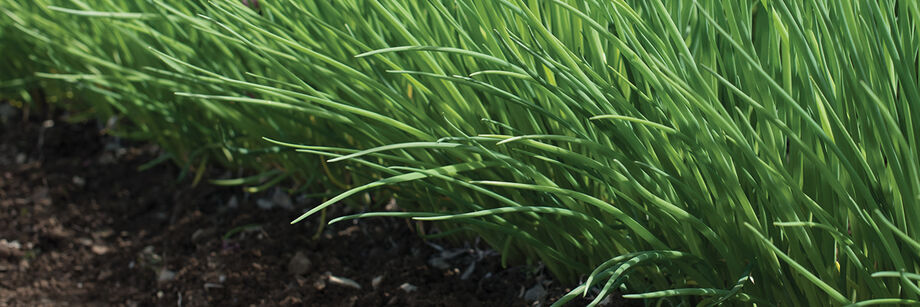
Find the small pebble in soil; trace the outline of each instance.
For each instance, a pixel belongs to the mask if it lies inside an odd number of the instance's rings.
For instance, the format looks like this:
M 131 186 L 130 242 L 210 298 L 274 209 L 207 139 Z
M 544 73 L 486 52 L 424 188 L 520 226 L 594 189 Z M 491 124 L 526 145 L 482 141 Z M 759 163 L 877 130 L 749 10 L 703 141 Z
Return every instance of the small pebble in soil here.
M 320 291 L 324 289 L 325 289 L 326 285 L 325 278 L 318 278 L 318 279 L 314 281 L 313 285 L 316 290 Z
M 10 249 L 14 249 L 18 250 L 22 247 L 21 243 L 16 240 L 10 241 L 5 240 L 7 239 L 0 239 L 0 246 L 5 247 Z
M 162 283 L 163 282 L 167 282 L 173 279 L 176 275 L 176 273 L 165 268 L 162 268 L 159 272 L 158 274 L 157 281 Z
M 371 282 L 372 287 L 376 289 L 381 283 L 383 279 L 383 275 L 379 275 L 375 277 L 374 277 Z
M 109 252 L 110 250 L 110 248 L 106 246 L 95 244 L 97 245 L 92 245 L 91 250 L 94 253 L 98 255 L 103 255 Z
M 0 239 L 0 257 L 4 257 L 19 258 L 23 256 L 23 252 L 21 250 L 21 244 L 17 241 L 8 241 L 5 239 Z
M 73 176 L 72 179 L 72 184 L 73 182 L 76 186 L 81 187 L 85 186 L 86 182 L 87 181 L 83 178 L 79 176 Z
M 409 283 L 404 283 L 398 288 L 408 293 L 410 293 L 415 291 L 419 288 Z
M 303 252 L 297 252 L 291 259 L 288 264 L 288 270 L 291 274 L 296 275 L 303 275 L 310 271 L 312 264 L 310 260 L 305 256 Z
M 330 273 L 332 272 L 326 272 L 325 275 L 330 283 L 341 286 L 349 287 L 357 289 L 362 289 L 361 285 L 353 280 L 348 278 L 335 276 Z
M 114 234 L 114 230 L 110 228 L 103 228 L 92 232 L 91 236 L 95 239 L 98 240 L 102 240 L 111 236 Z
M 547 293 L 541 284 L 536 284 L 536 285 L 529 289 L 524 293 L 524 297 L 525 301 L 530 302 L 538 301 L 542 300 L 546 297 Z
M 77 240 L 78 243 L 85 246 L 89 246 L 93 245 L 93 240 L 89 238 L 83 237 L 79 238 Z
M 428 264 L 438 269 L 445 270 L 449 268 L 450 266 L 443 258 L 439 257 L 434 257 L 436 258 L 431 258 L 428 262 Z

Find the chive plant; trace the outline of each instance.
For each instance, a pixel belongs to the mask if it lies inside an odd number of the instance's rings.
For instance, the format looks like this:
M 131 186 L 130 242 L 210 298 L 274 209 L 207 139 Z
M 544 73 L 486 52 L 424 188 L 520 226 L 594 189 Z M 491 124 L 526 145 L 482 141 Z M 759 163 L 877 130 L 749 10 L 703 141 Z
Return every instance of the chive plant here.
M 711 1 L 424 0 L 257 1 L 223 1 L 101 0 L 90 4 L 75 0 L 0 1 L 2 50 L 15 53 L 1 67 L 30 66 L 36 78 L 68 81 L 92 102 L 91 112 L 100 116 L 119 115 L 134 124 L 125 134 L 161 143 L 175 162 L 201 172 L 210 162 L 262 171 L 262 175 L 223 182 L 249 183 L 290 179 L 304 185 L 319 177 L 327 189 L 342 192 L 294 219 L 295 223 L 357 194 L 371 192 L 403 198 L 407 212 L 372 212 L 334 218 L 331 222 L 366 217 L 397 217 L 436 222 L 449 234 L 468 232 L 481 237 L 509 259 L 541 260 L 560 280 L 583 282 L 557 303 L 583 295 L 595 295 L 594 305 L 613 290 L 647 303 L 809 306 L 892 304 L 916 304 L 920 291 L 920 177 L 918 103 L 919 3 L 911 1 Z

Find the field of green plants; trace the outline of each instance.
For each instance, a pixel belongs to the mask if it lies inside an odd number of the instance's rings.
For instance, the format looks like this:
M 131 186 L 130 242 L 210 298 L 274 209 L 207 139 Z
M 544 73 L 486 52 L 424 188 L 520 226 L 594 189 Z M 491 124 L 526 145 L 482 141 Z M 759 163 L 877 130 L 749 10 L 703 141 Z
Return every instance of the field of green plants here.
M 888 0 L 641 1 L 637 0 L 353 0 L 331 1 L 0 0 L 0 96 L 18 106 L 32 104 L 34 88 L 44 88 L 51 102 L 83 119 L 117 119 L 116 135 L 159 143 L 169 154 L 161 158 L 189 170 L 189 179 L 250 186 L 254 192 L 279 183 L 306 193 L 333 190 L 328 200 L 294 219 L 404 218 L 437 222 L 444 235 L 479 236 L 511 261 L 541 261 L 561 280 L 580 285 L 557 304 L 600 287 L 597 303 L 610 291 L 652 305 L 703 305 L 812 306 L 916 304 L 920 295 L 920 120 L 920 52 L 920 2 Z M 406 211 L 327 217 L 324 210 L 367 191 L 376 199 L 399 198 Z M 206 166 L 250 169 L 255 176 L 233 179 L 199 177 Z

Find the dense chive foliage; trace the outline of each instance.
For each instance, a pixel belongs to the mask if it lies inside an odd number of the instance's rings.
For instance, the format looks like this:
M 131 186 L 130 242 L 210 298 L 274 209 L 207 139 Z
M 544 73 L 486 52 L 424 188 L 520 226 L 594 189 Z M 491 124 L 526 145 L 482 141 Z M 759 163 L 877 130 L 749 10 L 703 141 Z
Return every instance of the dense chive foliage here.
M 916 302 L 920 292 L 920 136 L 918 66 L 920 2 L 887 0 L 723 1 L 426 0 L 260 1 L 258 9 L 244 6 L 240 1 L 78 0 L 0 1 L 0 68 L 13 72 L 0 82 L 0 91 L 10 98 L 29 97 L 24 89 L 41 80 L 60 80 L 93 104 L 87 111 L 96 116 L 124 118 L 126 135 L 153 140 L 165 146 L 174 162 L 200 170 L 209 162 L 264 171 L 264 175 L 219 183 L 277 182 L 289 178 L 305 185 L 315 179 L 340 193 L 297 219 L 305 218 L 348 197 L 370 191 L 387 191 L 401 198 L 408 212 L 367 213 L 333 220 L 378 216 L 414 218 L 480 236 L 508 257 L 543 261 L 561 280 L 588 279 L 562 302 L 575 296 L 617 290 L 651 304 L 685 302 L 802 306 Z

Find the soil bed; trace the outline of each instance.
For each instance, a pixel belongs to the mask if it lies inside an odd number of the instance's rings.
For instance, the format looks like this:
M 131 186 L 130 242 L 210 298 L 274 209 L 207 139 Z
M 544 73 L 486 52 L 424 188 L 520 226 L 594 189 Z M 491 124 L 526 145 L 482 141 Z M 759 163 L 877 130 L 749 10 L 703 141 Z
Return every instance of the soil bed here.
M 499 254 L 474 241 L 460 247 L 441 241 L 423 241 L 403 219 L 369 219 L 332 225 L 315 240 L 316 218 L 294 225 L 287 224 L 302 208 L 312 206 L 311 200 L 290 199 L 274 190 L 258 194 L 246 194 L 238 188 L 216 187 L 203 183 L 193 188 L 188 179 L 178 182 L 179 170 L 166 162 L 143 172 L 136 169 L 161 154 L 155 145 L 120 141 L 102 134 L 95 123 L 69 124 L 62 116 L 34 115 L 27 120 L 14 116 L 0 126 L 0 269 L 0 305 L 119 305 L 136 306 L 159 305 L 182 306 L 221 305 L 393 306 L 523 306 L 548 305 L 568 290 L 538 269 L 521 266 L 501 268 Z M 273 198 L 282 202 L 290 200 L 298 209 L 292 210 L 277 206 L 265 210 L 265 201 Z M 329 216 L 343 215 L 342 209 L 336 208 Z M 616 301 L 607 306 L 621 306 L 630 301 Z M 362 288 L 348 287 L 348 279 Z M 573 306 L 586 304 L 584 300 L 572 302 Z

